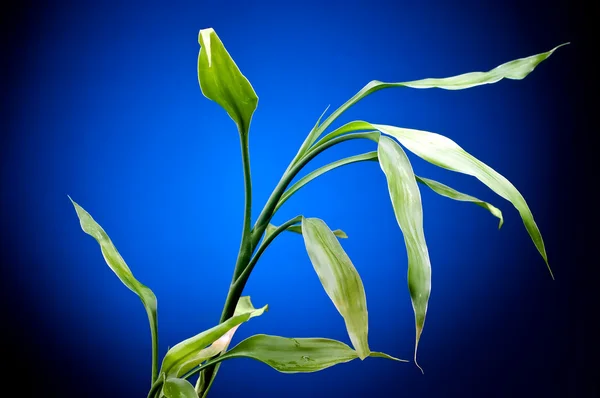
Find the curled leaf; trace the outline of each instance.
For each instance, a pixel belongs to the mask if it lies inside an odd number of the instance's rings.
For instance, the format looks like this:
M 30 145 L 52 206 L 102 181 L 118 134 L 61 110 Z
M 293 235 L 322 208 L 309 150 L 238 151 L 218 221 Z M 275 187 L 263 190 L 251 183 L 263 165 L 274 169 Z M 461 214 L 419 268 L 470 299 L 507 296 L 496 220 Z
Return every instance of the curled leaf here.
M 362 281 L 356 269 L 331 230 L 322 220 L 314 218 L 302 218 L 302 233 L 307 251 L 314 268 L 326 292 L 344 319 L 350 339 L 360 358 L 364 359 L 369 355 L 370 351 L 368 344 L 368 316 L 365 291 Z
M 161 373 L 165 373 L 167 376 L 180 377 L 207 359 L 219 353 L 227 347 L 235 331 L 240 324 L 254 317 L 261 315 L 267 310 L 268 306 L 257 309 L 254 308 L 248 296 L 240 298 L 234 316 L 222 323 L 195 336 L 181 342 L 170 349 L 165 356 L 161 369 Z
M 245 136 L 248 132 L 252 116 L 258 104 L 258 98 L 248 79 L 242 74 L 216 33 L 212 28 L 200 30 L 198 40 L 201 47 L 198 58 L 198 79 L 203 94 L 209 99 L 216 102 L 225 109 L 238 127 L 239 133 Z

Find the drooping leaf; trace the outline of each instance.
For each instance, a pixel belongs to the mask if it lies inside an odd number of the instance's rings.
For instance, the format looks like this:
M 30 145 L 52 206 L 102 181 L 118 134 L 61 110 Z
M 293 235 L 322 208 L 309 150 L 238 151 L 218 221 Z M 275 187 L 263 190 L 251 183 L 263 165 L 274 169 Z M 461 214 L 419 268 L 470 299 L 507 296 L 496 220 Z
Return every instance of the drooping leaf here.
M 235 330 L 241 323 L 245 322 L 254 317 L 261 315 L 267 310 L 268 306 L 265 306 L 259 309 L 255 309 L 252 304 L 249 296 L 240 298 L 233 317 L 222 323 L 195 336 L 181 342 L 170 349 L 165 356 L 161 368 L 161 372 L 169 376 L 179 377 L 199 364 L 209 358 L 219 353 L 227 347 Z M 208 347 L 207 346 L 219 341 L 216 345 Z
M 377 161 L 377 152 L 369 152 L 362 154 L 353 156 L 338 160 L 321 167 L 307 174 L 287 189 L 281 197 L 274 211 L 275 212 L 296 192 L 314 179 L 332 170 L 348 164 L 365 161 Z
M 401 144 L 416 155 L 433 164 L 446 169 L 473 176 L 479 180 L 500 196 L 512 203 L 518 211 L 529 234 L 539 252 L 545 261 L 549 271 L 553 275 L 548 262 L 543 239 L 531 212 L 525 200 L 519 191 L 506 178 L 484 163 L 468 153 L 452 140 L 444 136 L 434 133 L 423 131 L 383 125 L 373 125 L 378 130 L 397 139 Z
M 264 363 L 276 370 L 283 373 L 307 373 L 319 371 L 341 363 L 348 362 L 359 357 L 358 353 L 344 343 L 334 340 L 322 338 L 287 338 L 262 334 L 252 336 L 243 341 L 220 357 L 219 360 L 235 358 L 251 358 Z M 370 352 L 368 356 L 377 357 L 406 362 L 383 353 L 375 352 Z
M 134 277 L 130 269 L 104 230 L 92 217 L 87 211 L 69 197 L 75 209 L 83 231 L 94 238 L 100 246 L 102 254 L 107 264 L 125 286 L 138 295 L 142 302 L 146 311 L 149 320 L 152 342 L 152 359 L 153 363 L 152 368 L 152 382 L 155 381 L 158 375 L 158 338 L 157 315 L 157 299 L 153 292 Z
M 396 83 L 389 83 L 373 80 L 366 85 L 356 94 L 345 103 L 328 116 L 318 128 L 311 131 L 306 141 L 312 145 L 318 138 L 342 113 L 365 97 L 381 89 L 397 87 L 404 87 L 424 89 L 431 88 L 437 88 L 449 90 L 456 90 L 465 89 L 485 84 L 492 84 L 504 79 L 520 80 L 524 78 L 535 69 L 538 65 L 549 57 L 559 48 L 567 44 L 566 43 L 558 46 L 549 51 L 524 58 L 511 61 L 498 66 L 486 72 L 473 72 L 445 78 L 428 78 L 419 80 Z
M 497 208 L 486 202 L 469 195 L 459 192 L 448 186 L 436 181 L 418 176 L 415 176 L 417 181 L 427 186 L 438 194 L 458 201 L 471 202 L 488 210 L 493 215 L 499 219 L 499 228 L 501 228 L 503 224 L 503 219 L 502 212 Z
M 302 233 L 307 251 L 314 268 L 326 292 L 344 319 L 350 339 L 360 358 L 364 359 L 369 355 L 370 351 L 368 343 L 368 317 L 366 297 L 362 281 L 356 269 L 335 236 L 326 224 L 322 220 L 314 218 L 302 218 Z
M 240 134 L 247 135 L 252 117 L 258 103 L 258 98 L 253 88 L 246 77 L 242 74 L 214 30 L 211 28 L 200 30 L 198 40 L 201 47 L 198 58 L 198 78 L 202 92 L 207 98 L 216 102 L 225 109 L 238 127 Z
M 376 151 L 366 153 L 349 157 L 335 161 L 311 172 L 291 186 L 286 191 L 282 196 L 275 210 L 276 211 L 296 192 L 310 182 L 320 176 L 332 170 L 345 165 L 365 161 L 378 161 L 378 156 Z M 459 192 L 448 186 L 433 180 L 416 176 L 417 181 L 427 186 L 440 195 L 459 201 L 471 202 L 486 209 L 493 215 L 499 219 L 499 229 L 503 224 L 503 219 L 502 212 L 494 206 L 486 202 L 472 196 Z M 347 124 L 341 128 L 325 136 L 324 139 L 333 138 L 346 132 L 350 132 L 358 130 L 369 130 L 373 128 L 371 124 L 359 121 L 355 121 Z M 333 230 L 334 234 L 339 238 L 347 238 L 346 234 L 340 230 Z M 295 225 L 288 228 L 288 231 L 301 233 L 301 226 Z M 269 224 L 266 231 L 267 235 L 277 227 Z
M 198 395 L 195 390 L 191 383 L 184 379 L 174 378 L 167 378 L 163 385 L 162 392 L 165 398 L 198 398 Z
M 426 316 L 431 287 L 431 271 L 430 260 L 423 229 L 423 213 L 420 193 L 411 164 L 401 147 L 389 138 L 382 136 L 379 141 L 378 152 L 380 165 L 387 179 L 390 196 L 397 221 L 403 233 L 408 257 L 408 285 L 415 316 L 416 333 L 414 358 L 417 365 L 417 351 Z

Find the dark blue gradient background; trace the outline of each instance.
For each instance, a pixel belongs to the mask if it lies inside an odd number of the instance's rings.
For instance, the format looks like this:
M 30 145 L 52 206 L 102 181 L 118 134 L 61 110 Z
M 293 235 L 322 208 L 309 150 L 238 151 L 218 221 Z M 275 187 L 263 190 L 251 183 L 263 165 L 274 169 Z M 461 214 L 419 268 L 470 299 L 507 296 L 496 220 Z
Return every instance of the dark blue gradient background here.
M 383 2 L 374 0 L 357 2 L 98 2 L 31 4 L 3 15 L 3 97 L 1 172 L 3 352 L 27 397 L 144 397 L 150 382 L 150 337 L 143 307 L 105 265 L 96 243 L 81 231 L 67 193 L 86 208 L 107 231 L 139 280 L 153 289 L 159 300 L 160 351 L 217 323 L 239 245 L 243 203 L 239 142 L 234 124 L 222 109 L 202 96 L 196 78 L 197 36 L 199 29 L 213 26 L 260 98 L 250 134 L 255 217 L 312 125 L 328 104 L 337 107 L 370 80 L 399 81 L 482 70 L 571 41 L 523 81 L 508 81 L 464 91 L 389 89 L 371 96 L 347 112 L 336 125 L 356 118 L 443 133 L 509 178 L 528 200 L 544 237 L 556 276 L 553 282 L 515 210 L 472 178 L 447 172 L 414 158 L 415 171 L 497 204 L 505 213 L 506 225 L 498 232 L 496 220 L 479 207 L 443 199 L 423 189 L 425 229 L 433 266 L 433 290 L 419 354 L 424 376 L 413 365 L 373 359 L 346 364 L 312 375 L 284 375 L 250 359 L 226 362 L 213 388 L 213 397 L 424 397 L 590 397 L 594 396 L 592 325 L 594 294 L 585 288 L 596 276 L 587 273 L 586 227 L 575 224 L 586 207 L 586 187 L 577 183 L 587 170 L 575 148 L 589 149 L 584 108 L 592 87 L 583 85 L 579 63 L 587 50 L 584 10 L 574 6 L 496 2 Z M 376 163 L 347 166 L 318 179 L 288 202 L 274 220 L 280 223 L 298 214 L 323 218 L 333 228 L 344 228 L 350 238 L 342 243 L 361 274 L 368 294 L 371 348 L 411 359 L 414 335 L 412 311 L 406 285 L 406 254 L 381 171 Z M 270 304 L 270 312 L 242 326 L 235 341 L 259 332 L 296 337 L 320 336 L 348 341 L 343 322 L 319 284 L 298 235 L 288 234 L 278 239 L 265 254 L 245 289 L 256 305 Z M 373 149 L 371 142 L 351 142 L 334 148 L 317 159 L 312 166 Z

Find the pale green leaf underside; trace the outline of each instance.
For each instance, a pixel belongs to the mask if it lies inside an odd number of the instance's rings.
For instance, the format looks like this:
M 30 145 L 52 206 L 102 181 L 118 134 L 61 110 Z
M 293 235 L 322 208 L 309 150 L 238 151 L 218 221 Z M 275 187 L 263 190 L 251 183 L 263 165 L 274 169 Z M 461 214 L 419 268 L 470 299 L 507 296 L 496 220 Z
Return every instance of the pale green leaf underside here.
M 518 211 L 529 234 L 539 252 L 545 261 L 550 272 L 552 274 L 548 261 L 543 239 L 531 212 L 525 200 L 519 191 L 506 178 L 484 163 L 465 151 L 451 139 L 438 134 L 429 132 L 383 125 L 371 125 L 376 129 L 395 138 L 405 147 L 416 155 L 433 164 L 449 170 L 473 176 L 479 180 L 500 196 L 512 203 Z
M 503 216 L 501 210 L 486 202 L 469 195 L 459 192 L 448 186 L 434 180 L 429 179 L 417 176 L 415 176 L 417 181 L 427 186 L 436 193 L 440 195 L 454 200 L 473 203 L 488 210 L 493 215 L 499 219 L 499 228 L 501 228 L 503 224 Z
M 169 376 L 179 377 L 186 373 L 204 361 L 216 355 L 224 350 L 231 340 L 233 333 L 240 324 L 247 321 L 252 318 L 263 314 L 267 310 L 268 306 L 257 309 L 253 307 L 249 297 L 241 297 L 236 308 L 234 316 L 222 323 L 195 336 L 181 342 L 170 349 L 165 356 L 161 369 L 161 374 L 163 373 Z
M 104 258 L 107 264 L 125 286 L 139 296 L 144 306 L 149 320 L 153 347 L 157 347 L 158 335 L 157 312 L 157 299 L 153 292 L 134 277 L 130 269 L 104 230 L 92 217 L 87 211 L 69 197 L 75 209 L 79 219 L 82 230 L 96 240 L 100 246 Z M 156 369 L 153 369 L 153 381 L 156 377 Z
M 431 269 L 429 255 L 423 228 L 423 211 L 420 193 L 411 164 L 401 147 L 394 141 L 387 137 L 383 136 L 379 139 L 378 152 L 380 165 L 387 179 L 390 196 L 397 221 L 403 233 L 408 257 L 408 285 L 415 316 L 416 335 L 415 344 L 415 364 L 417 353 L 418 345 L 425 321 L 429 297 L 431 290 Z
M 314 218 L 302 218 L 302 233 L 309 258 L 327 294 L 330 298 L 338 311 L 344 319 L 350 339 L 360 358 L 364 359 L 369 355 L 370 351 L 368 344 L 368 317 L 366 297 L 362 281 L 356 269 L 331 230 L 322 220 Z
M 227 51 L 220 39 L 212 28 L 200 30 L 198 40 L 201 47 L 198 58 L 198 78 L 202 92 L 207 98 L 216 102 L 223 107 L 238 127 L 240 134 L 247 134 L 249 129 L 252 116 L 258 104 L 258 98 L 248 79 L 241 73 L 238 67 Z
M 195 390 L 191 383 L 184 379 L 174 378 L 168 378 L 163 385 L 162 392 L 165 398 L 198 398 L 198 395 Z
M 336 110 L 329 116 L 325 120 L 317 129 L 313 129 L 309 135 L 307 141 L 312 145 L 318 138 L 342 113 L 365 97 L 381 89 L 397 87 L 405 87 L 422 89 L 433 88 L 437 88 L 449 90 L 458 90 L 465 89 L 481 85 L 495 83 L 503 79 L 519 80 L 524 78 L 535 69 L 535 67 L 552 55 L 557 49 L 567 44 L 565 43 L 554 48 L 550 51 L 511 61 L 498 66 L 486 72 L 472 72 L 445 78 L 428 78 L 419 80 L 395 83 L 388 83 L 375 80 L 371 81 L 356 94 Z
M 241 342 L 229 351 L 222 355 L 219 359 L 244 358 L 250 358 L 264 363 L 276 370 L 283 373 L 307 373 L 319 371 L 341 363 L 348 362 L 359 357 L 356 351 L 344 343 L 334 340 L 322 338 L 289 338 L 266 335 L 255 335 Z M 369 356 L 389 359 L 406 362 L 383 353 L 375 352 L 370 352 Z

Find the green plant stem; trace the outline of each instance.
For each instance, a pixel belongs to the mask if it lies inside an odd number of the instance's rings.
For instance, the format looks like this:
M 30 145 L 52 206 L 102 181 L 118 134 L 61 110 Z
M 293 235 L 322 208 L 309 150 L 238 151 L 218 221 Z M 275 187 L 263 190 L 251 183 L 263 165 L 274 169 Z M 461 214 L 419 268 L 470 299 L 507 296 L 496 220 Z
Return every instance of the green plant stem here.
M 158 378 L 159 365 L 158 338 L 158 332 L 157 328 L 156 328 L 151 325 L 152 352 L 152 383 L 156 382 Z
M 246 211 L 244 225 L 244 232 L 232 280 L 222 313 L 220 323 L 224 322 L 233 316 L 236 306 L 247 282 L 251 272 L 243 273 L 250 263 L 251 256 L 273 215 L 279 200 L 295 176 L 313 159 L 319 154 L 329 148 L 339 143 L 355 139 L 369 139 L 377 142 L 380 133 L 366 132 L 368 133 L 353 133 L 337 137 L 313 149 L 292 165 L 280 180 L 267 202 L 253 228 L 248 231 L 249 225 L 250 215 L 249 196 L 251 196 L 249 159 L 247 141 L 242 140 L 242 155 L 243 159 L 246 193 Z M 217 361 L 210 361 L 201 368 L 205 370 L 206 390 L 210 389 L 219 366 Z M 254 263 L 258 262 L 259 256 L 254 256 Z
M 321 167 L 309 173 L 300 179 L 286 190 L 279 200 L 277 205 L 274 210 L 275 213 L 290 197 L 307 184 L 318 177 L 332 170 L 345 165 L 365 161 L 376 161 L 378 160 L 376 151 L 370 152 L 341 159 L 338 160 Z
M 355 139 L 369 139 L 377 142 L 380 133 L 369 132 L 364 133 L 354 133 L 340 136 L 326 142 L 319 146 L 314 148 L 296 162 L 281 179 L 271 195 L 254 225 L 252 232 L 252 247 L 256 247 L 257 244 L 274 214 L 279 201 L 287 188 L 293 179 L 300 171 L 307 164 L 320 153 L 333 146 L 342 142 Z
M 302 221 L 302 216 L 297 216 L 284 223 L 278 227 L 269 235 L 265 239 L 258 248 L 255 254 L 250 261 L 238 278 L 234 284 L 238 284 L 242 281 L 247 281 L 249 276 L 261 255 L 275 238 L 289 227 Z
M 148 394 L 147 398 L 155 398 L 159 390 L 163 383 L 163 382 L 164 381 L 159 379 L 154 382 Z
M 243 231 L 238 259 L 242 258 L 243 260 L 246 256 L 251 255 L 251 250 L 250 246 L 251 242 L 251 226 L 252 188 L 250 163 L 249 150 L 248 134 L 242 134 L 240 131 L 240 136 L 242 157 L 244 178 L 245 198 L 244 220 L 243 225 Z M 234 275 L 233 280 L 237 279 L 238 274 L 240 273 L 244 266 L 244 261 L 236 261 L 236 267 L 234 271 Z
M 202 371 L 219 364 L 224 358 L 220 356 L 212 359 L 199 366 L 194 369 L 191 370 L 187 373 L 180 378 L 187 379 Z
M 237 288 L 234 283 L 238 278 L 239 275 L 248 263 L 252 254 L 251 241 L 251 217 L 252 191 L 250 161 L 248 135 L 248 131 L 240 131 L 240 138 L 244 179 L 245 203 L 243 229 L 241 242 L 229 290 L 226 299 L 219 323 L 223 323 L 233 315 L 235 308 L 243 290 L 243 286 Z M 212 366 L 206 369 L 205 378 L 207 391 L 211 386 L 215 376 L 219 366 Z

